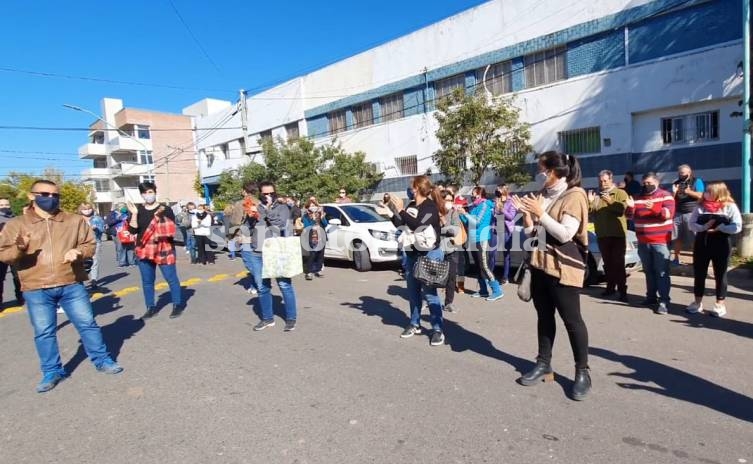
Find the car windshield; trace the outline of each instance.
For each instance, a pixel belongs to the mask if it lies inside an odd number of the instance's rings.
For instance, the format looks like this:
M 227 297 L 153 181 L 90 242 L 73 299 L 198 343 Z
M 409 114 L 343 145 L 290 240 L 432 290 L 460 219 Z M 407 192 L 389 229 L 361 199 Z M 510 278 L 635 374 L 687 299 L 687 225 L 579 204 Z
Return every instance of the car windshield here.
M 385 222 L 389 220 L 387 219 L 377 213 L 373 207 L 364 205 L 340 205 L 341 208 L 354 223 L 370 223 Z

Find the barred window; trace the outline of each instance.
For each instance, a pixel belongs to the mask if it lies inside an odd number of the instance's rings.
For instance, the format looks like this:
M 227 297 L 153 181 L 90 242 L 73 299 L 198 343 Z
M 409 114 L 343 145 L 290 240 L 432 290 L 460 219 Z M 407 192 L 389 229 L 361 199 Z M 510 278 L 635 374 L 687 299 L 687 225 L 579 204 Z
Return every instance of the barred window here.
M 434 82 L 435 98 L 438 101 L 443 98 L 450 96 L 457 89 L 465 89 L 465 78 L 464 74 L 458 74 Z
M 143 165 L 150 164 L 154 164 L 152 151 L 147 151 L 141 150 L 137 153 L 139 153 L 138 162 Z
M 344 110 L 328 113 L 329 133 L 332 134 L 336 134 L 342 132 L 346 130 L 346 116 Z
M 512 92 L 512 61 L 504 61 L 490 66 L 487 72 L 487 67 L 479 68 L 476 72 L 476 80 L 477 84 L 476 89 L 476 93 L 483 93 L 488 89 L 493 96 L 498 96 Z
M 404 113 L 404 99 L 402 91 L 383 97 L 381 100 L 381 113 L 383 122 L 390 121 L 402 118 Z
M 526 88 L 530 88 L 566 79 L 566 47 L 563 46 L 528 55 L 524 57 L 525 67 Z
M 352 111 L 354 120 L 354 124 L 356 128 L 362 128 L 373 124 L 373 117 L 372 102 L 367 102 L 356 106 L 352 107 Z
M 272 132 L 271 130 L 267 130 L 259 133 L 259 143 L 262 144 L 267 141 L 272 139 Z
M 418 169 L 417 155 L 409 155 L 411 156 L 397 157 L 395 159 L 395 163 L 401 175 L 417 175 Z
M 558 132 L 559 145 L 562 151 L 569 154 L 593 154 L 601 152 L 601 142 L 600 127 L 593 127 L 589 128 L 580 129 Z
M 668 118 L 662 118 L 661 122 L 662 140 L 664 144 L 699 143 L 712 140 L 717 140 L 719 137 L 719 111 L 707 112 L 676 116 Z
M 110 180 L 108 179 L 95 179 L 94 182 L 95 191 L 98 192 L 106 192 L 110 191 Z

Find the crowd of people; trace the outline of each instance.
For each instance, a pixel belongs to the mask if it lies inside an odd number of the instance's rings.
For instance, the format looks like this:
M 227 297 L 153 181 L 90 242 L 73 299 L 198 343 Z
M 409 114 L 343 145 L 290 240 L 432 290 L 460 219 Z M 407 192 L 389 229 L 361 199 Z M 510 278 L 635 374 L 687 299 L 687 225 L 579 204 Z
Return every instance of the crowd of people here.
M 457 293 L 492 302 L 504 298 L 504 286 L 515 272 L 510 259 L 517 226 L 538 245 L 528 250 L 524 265 L 530 270 L 530 292 L 537 315 L 538 354 L 534 368 L 516 380 L 526 387 L 554 379 L 551 358 L 556 329 L 555 313 L 559 313 L 567 330 L 575 362 L 575 377 L 570 397 L 578 401 L 587 397 L 591 387 L 588 359 L 588 329 L 581 315 L 580 294 L 588 267 L 589 226 L 593 224 L 603 262 L 607 286 L 601 296 L 628 302 L 625 256 L 628 230 L 634 228 L 647 289 L 643 305 L 652 306 L 657 314 L 667 314 L 670 300 L 670 265 L 680 263 L 683 247 L 692 247 L 695 280 L 693 301 L 686 308 L 687 313 L 701 313 L 709 262 L 714 269 L 716 300 L 708 315 L 724 316 L 731 238 L 742 229 L 742 217 L 724 182 L 704 182 L 694 176 L 690 166 L 681 165 L 670 192 L 661 188 L 659 176 L 649 171 L 638 183 L 629 172 L 618 186 L 611 171 L 600 171 L 597 191 L 583 189 L 580 165 L 575 156 L 549 150 L 538 157 L 538 190 L 526 195 L 512 195 L 506 185 L 498 185 L 490 199 L 484 187 L 474 186 L 469 199 L 459 194 L 457 186 L 436 186 L 425 176 L 413 177 L 404 202 L 401 196 L 386 194 L 378 209 L 396 225 L 402 258 L 402 267 L 408 291 L 410 322 L 400 335 L 403 339 L 422 333 L 421 314 L 425 302 L 430 316 L 430 346 L 444 345 L 443 312 L 458 312 Z M 186 308 L 176 266 L 175 231 L 181 230 L 191 262 L 205 264 L 212 261 L 207 251 L 213 220 L 207 205 L 189 202 L 177 212 L 157 200 L 157 186 L 147 181 L 138 186 L 144 203 L 118 205 L 105 220 L 98 216 L 90 203 L 81 204 L 77 215 L 60 211 L 58 185 L 41 179 L 32 185 L 25 214 L 14 218 L 7 199 L 0 199 L 0 278 L 11 270 L 19 303 L 26 302 L 43 373 L 37 392 L 49 391 L 67 376 L 60 361 L 55 330 L 56 310 L 64 312 L 78 330 L 89 358 L 98 370 L 114 375 L 123 370 L 109 355 L 92 312 L 86 281 L 96 290 L 100 276 L 102 241 L 106 233 L 114 237 L 118 267 L 138 266 L 145 307 L 143 321 L 159 314 L 154 298 L 157 268 L 168 284 L 172 305 L 171 319 L 180 317 Z M 245 183 L 242 199 L 225 209 L 230 259 L 240 256 L 251 277 L 250 293 L 258 296 L 261 317 L 253 330 L 260 331 L 275 326 L 271 278 L 264 278 L 264 242 L 272 238 L 301 236 L 305 280 L 323 277 L 324 245 L 327 239 L 328 215 L 314 195 L 302 203 L 278 194 L 273 182 Z M 291 277 L 275 277 L 283 298 L 286 333 L 297 329 L 296 294 Z M 435 263 L 446 263 L 447 273 L 440 285 L 424 275 Z M 465 287 L 470 268 L 476 272 L 477 290 Z M 501 279 L 495 273 L 497 249 L 502 249 Z M 336 203 L 352 202 L 344 188 L 340 190 Z

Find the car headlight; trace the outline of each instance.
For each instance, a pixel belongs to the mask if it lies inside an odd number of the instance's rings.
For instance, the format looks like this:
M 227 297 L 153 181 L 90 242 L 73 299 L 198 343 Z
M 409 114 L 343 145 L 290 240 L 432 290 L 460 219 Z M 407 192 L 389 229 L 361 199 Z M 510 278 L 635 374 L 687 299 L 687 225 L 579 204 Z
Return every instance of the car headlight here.
M 388 241 L 389 239 L 389 233 L 384 231 L 369 229 L 369 231 L 372 236 L 373 237 L 378 240 L 384 241 Z

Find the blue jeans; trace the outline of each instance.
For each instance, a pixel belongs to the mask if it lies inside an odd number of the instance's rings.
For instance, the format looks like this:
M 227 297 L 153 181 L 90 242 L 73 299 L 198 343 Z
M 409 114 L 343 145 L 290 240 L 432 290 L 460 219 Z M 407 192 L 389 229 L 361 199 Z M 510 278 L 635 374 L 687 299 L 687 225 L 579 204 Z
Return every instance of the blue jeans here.
M 155 289 L 156 269 L 158 265 L 152 261 L 146 260 L 139 260 L 138 263 L 146 307 L 151 308 L 155 307 Z M 169 287 L 173 306 L 180 306 L 182 303 L 182 291 L 175 264 L 169 265 L 159 265 L 160 270 Z
M 420 319 L 422 304 L 422 294 L 428 302 L 430 312 L 432 329 L 441 332 L 443 327 L 442 308 L 441 302 L 437 292 L 437 288 L 427 286 L 423 284 L 414 277 L 414 268 L 417 257 L 407 254 L 404 261 L 405 277 L 409 296 L 410 318 L 411 325 L 416 326 L 420 326 Z
M 646 298 L 650 300 L 656 300 L 658 291 L 659 300 L 657 301 L 669 304 L 670 300 L 669 294 L 670 290 L 670 252 L 667 245 L 651 244 L 641 244 L 638 245 L 638 252 L 643 268 L 645 276 L 647 289 Z
M 41 370 L 43 375 L 55 373 L 66 375 L 61 361 L 56 334 L 57 318 L 56 310 L 58 306 L 62 307 L 70 321 L 79 333 L 84 348 L 89 358 L 97 368 L 111 359 L 104 342 L 100 328 L 95 321 L 88 293 L 81 283 L 44 289 L 25 291 L 24 295 L 27 305 L 29 317 L 34 330 L 34 339 L 37 352 L 40 359 Z
M 254 271 L 254 265 L 252 262 L 251 257 L 253 254 L 253 252 L 247 249 L 241 248 L 240 255 L 243 262 L 247 270 L 251 275 L 251 288 L 259 290 L 259 285 L 257 282 L 256 274 Z M 261 268 L 257 271 L 261 272 Z M 259 279 L 261 276 L 259 273 Z
M 116 248 L 116 252 L 117 260 L 119 266 L 123 267 L 131 265 L 136 265 L 135 248 L 135 244 L 123 244 L 115 237 Z
M 192 230 L 187 230 L 185 237 L 186 237 L 185 242 L 185 247 L 189 250 L 189 254 L 191 262 L 197 261 L 197 252 L 195 236 Z
M 271 292 L 271 278 L 262 279 L 263 263 L 262 255 L 245 250 L 241 252 L 245 264 L 250 265 L 252 275 L 259 293 L 259 300 L 261 308 L 261 318 L 264 320 L 270 320 L 274 318 L 273 304 L 273 300 Z M 294 289 L 290 278 L 275 278 L 284 299 L 285 315 L 285 320 L 296 320 L 297 316 L 296 297 Z

